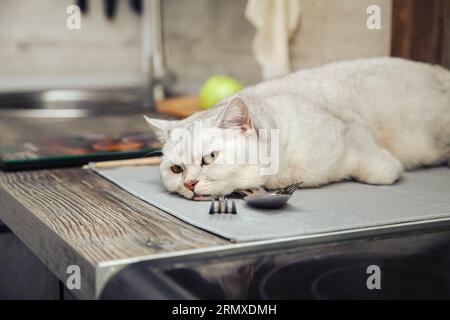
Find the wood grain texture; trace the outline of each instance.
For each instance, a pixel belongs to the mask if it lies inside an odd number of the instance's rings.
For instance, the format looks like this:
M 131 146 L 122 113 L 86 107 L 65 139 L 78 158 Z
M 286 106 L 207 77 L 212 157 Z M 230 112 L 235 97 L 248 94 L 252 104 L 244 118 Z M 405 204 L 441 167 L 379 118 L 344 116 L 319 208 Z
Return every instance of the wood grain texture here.
M 165 100 L 158 101 L 156 106 L 158 111 L 161 112 L 178 117 L 184 118 L 202 110 L 200 107 L 200 98 L 197 96 L 177 96 L 179 97 L 174 97 L 163 99 Z
M 78 264 L 82 271 L 82 291 L 73 293 L 80 298 L 94 298 L 96 290 L 96 268 L 99 263 L 112 260 L 134 258 L 142 256 L 229 244 L 228 241 L 191 226 L 134 197 L 92 172 L 77 168 L 73 169 L 46 170 L 11 173 L 0 173 L 0 217 L 61 281 L 65 282 L 67 265 Z
M 450 0 L 393 0 L 391 52 L 391 56 L 401 57 L 414 60 L 439 64 L 449 67 L 449 46 L 450 36 L 449 32 L 450 14 Z

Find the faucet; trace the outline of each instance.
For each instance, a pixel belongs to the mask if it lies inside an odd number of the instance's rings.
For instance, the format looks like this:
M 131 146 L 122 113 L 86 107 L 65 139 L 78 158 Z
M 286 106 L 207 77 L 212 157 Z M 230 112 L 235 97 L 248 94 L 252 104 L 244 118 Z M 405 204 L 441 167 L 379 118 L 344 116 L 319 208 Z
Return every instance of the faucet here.
M 144 0 L 142 24 L 142 68 L 145 78 L 145 88 L 148 93 L 148 101 L 154 102 L 165 98 L 165 87 L 174 81 L 174 77 L 172 73 L 170 73 L 166 66 L 164 49 L 163 34 L 163 26 L 161 0 Z

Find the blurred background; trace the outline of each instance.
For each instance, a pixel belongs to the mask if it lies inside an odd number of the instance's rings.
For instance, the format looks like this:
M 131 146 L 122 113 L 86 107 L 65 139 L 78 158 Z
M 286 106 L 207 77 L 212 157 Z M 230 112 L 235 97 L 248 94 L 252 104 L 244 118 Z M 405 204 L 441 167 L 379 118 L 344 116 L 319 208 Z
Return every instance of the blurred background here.
M 105 16 L 104 0 L 89 0 L 87 11 L 82 17 L 81 30 L 67 30 L 66 25 L 66 8 L 76 2 L 69 0 L 0 0 L 0 90 L 25 90 L 29 88 L 51 88 L 57 86 L 130 86 L 142 84 L 145 79 L 142 70 L 142 16 L 130 9 L 129 0 L 118 0 L 115 16 L 109 19 Z M 207 78 L 214 74 L 226 74 L 236 78 L 246 85 L 262 81 L 262 72 L 252 52 L 252 44 L 256 31 L 254 26 L 245 16 L 247 0 L 190 0 L 186 1 L 172 0 L 162 0 L 162 22 L 167 66 L 176 74 L 177 80 L 174 84 L 174 90 L 181 93 L 196 92 Z M 297 29 L 290 42 L 291 65 L 293 70 L 342 59 L 373 56 L 385 56 L 390 54 L 392 0 L 298 0 L 300 7 L 300 16 Z M 366 25 L 367 16 L 366 9 L 375 3 L 381 10 L 381 30 L 369 30 Z
M 319 65 L 327 62 L 362 57 L 395 56 L 449 66 L 450 12 L 449 0 L 187 0 L 0 0 L 0 145 L 15 144 L 32 136 L 59 136 L 87 134 L 121 134 L 132 130 L 148 131 L 141 117 L 143 113 L 158 117 L 183 117 L 208 107 L 224 96 L 232 94 L 245 86 L 281 76 L 292 71 Z

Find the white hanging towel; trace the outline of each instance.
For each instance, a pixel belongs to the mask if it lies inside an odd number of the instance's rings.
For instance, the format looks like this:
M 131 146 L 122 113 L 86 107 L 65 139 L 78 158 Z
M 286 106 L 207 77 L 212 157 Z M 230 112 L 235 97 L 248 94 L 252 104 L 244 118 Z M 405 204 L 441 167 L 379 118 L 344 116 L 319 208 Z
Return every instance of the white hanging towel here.
M 297 29 L 300 17 L 300 0 L 249 0 L 246 7 L 245 16 L 256 28 L 256 35 L 253 44 L 253 52 L 257 61 L 262 68 L 263 78 L 267 80 L 287 74 L 291 71 L 289 52 L 289 40 Z

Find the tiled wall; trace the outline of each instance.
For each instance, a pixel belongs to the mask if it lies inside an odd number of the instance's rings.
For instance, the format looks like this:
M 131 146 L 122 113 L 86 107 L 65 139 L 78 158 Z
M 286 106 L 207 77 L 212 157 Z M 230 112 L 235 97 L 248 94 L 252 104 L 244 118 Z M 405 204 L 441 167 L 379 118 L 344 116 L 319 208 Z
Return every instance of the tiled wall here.
M 83 18 L 81 31 L 69 31 L 66 27 L 66 7 L 74 2 L 70 0 L 0 0 L 0 90 L 15 88 L 25 89 L 31 87 L 139 84 L 143 79 L 140 69 L 141 58 L 140 41 L 140 18 L 130 11 L 126 0 L 119 0 L 119 13 L 112 23 L 103 17 L 101 0 L 90 0 L 90 12 Z M 252 55 L 251 44 L 255 32 L 253 26 L 244 18 L 245 0 L 163 0 L 168 64 L 177 74 L 177 89 L 187 91 L 195 91 L 204 79 L 212 74 L 225 73 L 236 77 L 247 84 L 260 81 L 260 70 Z M 387 55 L 389 53 L 391 0 L 300 0 L 302 7 L 302 16 L 299 30 L 292 42 L 291 51 L 294 68 L 300 68 L 319 64 L 328 61 L 354 57 Z M 366 28 L 366 7 L 371 4 L 379 4 L 382 10 L 382 30 L 371 31 Z
M 102 0 L 89 0 L 90 10 L 87 16 L 83 17 L 81 31 L 71 31 L 66 28 L 67 8 L 74 0 L 0 0 L 0 77 L 1 81 L 0 86 L 7 87 L 38 86 L 57 85 L 62 83 L 81 85 L 105 81 L 109 83 L 136 82 L 140 63 L 140 26 L 139 19 L 127 8 L 128 1 L 119 0 L 120 12 L 112 24 L 106 20 L 102 13 Z

